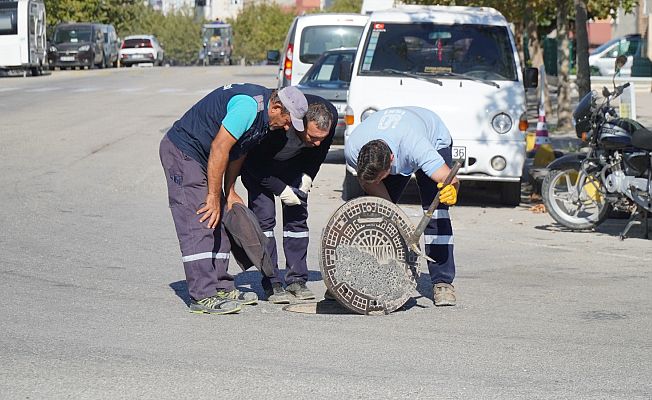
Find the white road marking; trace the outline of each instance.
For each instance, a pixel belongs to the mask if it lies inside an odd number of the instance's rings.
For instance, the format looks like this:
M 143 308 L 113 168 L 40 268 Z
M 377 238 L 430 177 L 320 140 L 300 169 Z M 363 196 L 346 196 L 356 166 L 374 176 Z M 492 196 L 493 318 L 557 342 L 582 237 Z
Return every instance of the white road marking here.
M 26 92 L 34 93 L 37 93 L 53 91 L 59 90 L 62 88 L 58 87 L 41 87 L 43 88 L 27 89 Z
M 127 88 L 117 89 L 116 92 L 123 93 L 129 92 L 130 93 L 141 91 L 145 88 L 139 87 L 135 87 L 137 88 Z
M 174 88 L 164 88 L 158 90 L 158 93 L 177 93 L 182 91 L 182 89 Z
M 100 90 L 99 88 L 95 87 L 89 87 L 87 88 L 80 88 L 72 90 L 72 92 L 79 93 L 92 92 Z

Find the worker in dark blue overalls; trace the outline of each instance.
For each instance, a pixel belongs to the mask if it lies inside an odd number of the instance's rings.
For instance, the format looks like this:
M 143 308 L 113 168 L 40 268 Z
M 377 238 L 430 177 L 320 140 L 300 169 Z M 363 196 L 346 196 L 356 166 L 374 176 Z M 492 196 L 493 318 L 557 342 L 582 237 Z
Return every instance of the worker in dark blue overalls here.
M 288 130 L 292 125 L 295 129 L 303 130 L 303 117 L 308 107 L 305 97 L 297 88 L 289 87 L 277 91 L 253 84 L 233 84 L 218 88 L 203 98 L 174 123 L 160 144 L 160 155 L 167 181 L 169 202 L 180 245 L 189 293 L 191 298 L 190 311 L 197 313 L 226 314 L 238 312 L 243 304 L 255 304 L 258 299 L 254 292 L 243 293 L 234 288 L 233 276 L 227 273 L 231 244 L 221 223 L 221 214 L 235 203 L 243 203 L 233 186 L 248 152 L 274 130 Z

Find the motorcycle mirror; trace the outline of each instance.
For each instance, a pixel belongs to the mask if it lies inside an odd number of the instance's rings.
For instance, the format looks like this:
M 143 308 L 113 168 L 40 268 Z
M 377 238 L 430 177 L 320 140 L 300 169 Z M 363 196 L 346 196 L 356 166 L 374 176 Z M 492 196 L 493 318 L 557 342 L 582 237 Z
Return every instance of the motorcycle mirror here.
M 610 93 L 607 87 L 605 85 L 602 90 L 602 95 L 603 97 L 607 97 L 611 94 Z
M 627 57 L 623 55 L 621 55 L 617 57 L 615 61 L 615 73 L 618 74 L 627 61 Z

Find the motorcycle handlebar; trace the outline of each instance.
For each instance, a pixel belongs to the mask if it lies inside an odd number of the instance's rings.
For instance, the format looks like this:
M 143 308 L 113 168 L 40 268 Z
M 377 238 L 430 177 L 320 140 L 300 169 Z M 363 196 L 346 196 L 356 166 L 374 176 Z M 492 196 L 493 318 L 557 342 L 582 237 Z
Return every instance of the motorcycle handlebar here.
M 624 90 L 630 86 L 630 84 L 631 83 L 627 82 L 626 83 L 622 85 L 617 87 L 616 90 L 616 94 L 617 96 L 621 95 L 624 91 Z

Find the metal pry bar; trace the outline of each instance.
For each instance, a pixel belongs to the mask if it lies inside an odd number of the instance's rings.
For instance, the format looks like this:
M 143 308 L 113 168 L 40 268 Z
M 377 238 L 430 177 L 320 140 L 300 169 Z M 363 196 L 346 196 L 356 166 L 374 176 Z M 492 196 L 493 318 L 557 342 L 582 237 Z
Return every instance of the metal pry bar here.
M 407 241 L 408 247 L 419 256 L 424 258 L 432 262 L 436 261 L 429 257 L 420 250 L 418 246 L 421 235 L 423 234 L 435 210 L 439 204 L 440 191 L 438 191 L 429 208 L 421 219 L 414 232 Z M 462 165 L 462 161 L 456 160 L 445 180 L 442 188 L 450 184 L 458 172 Z

